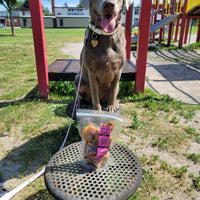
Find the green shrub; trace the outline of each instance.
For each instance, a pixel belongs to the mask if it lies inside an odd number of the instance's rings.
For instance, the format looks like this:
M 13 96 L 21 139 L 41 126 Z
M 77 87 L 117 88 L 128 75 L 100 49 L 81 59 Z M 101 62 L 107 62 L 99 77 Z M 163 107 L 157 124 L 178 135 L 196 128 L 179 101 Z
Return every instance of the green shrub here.
M 58 81 L 54 82 L 50 82 L 50 91 L 51 95 L 60 96 L 58 97 L 65 96 L 63 97 L 69 96 L 74 98 L 75 96 L 75 92 L 73 82 L 61 81 Z
M 125 82 L 123 81 L 122 83 L 122 80 L 119 84 L 119 88 L 120 86 L 118 97 L 121 98 L 132 96 L 134 93 L 134 89 L 135 83 L 132 81 L 133 82 L 129 81 Z

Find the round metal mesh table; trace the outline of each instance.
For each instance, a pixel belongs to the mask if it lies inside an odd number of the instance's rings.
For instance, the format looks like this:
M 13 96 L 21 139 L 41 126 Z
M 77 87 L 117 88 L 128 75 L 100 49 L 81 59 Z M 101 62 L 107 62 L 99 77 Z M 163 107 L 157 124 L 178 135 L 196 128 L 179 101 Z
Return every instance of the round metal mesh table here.
M 96 169 L 90 165 L 85 162 L 82 158 L 83 152 L 82 144 L 79 142 L 68 146 L 56 153 L 49 162 L 46 168 L 44 176 L 46 185 L 48 190 L 56 199 L 77 200 L 120 200 L 125 200 L 131 197 L 135 193 L 139 186 L 141 182 L 142 178 L 142 168 L 140 163 L 138 159 L 133 152 L 126 148 L 118 144 L 113 144 L 109 154 L 110 158 L 107 163 L 103 168 Z

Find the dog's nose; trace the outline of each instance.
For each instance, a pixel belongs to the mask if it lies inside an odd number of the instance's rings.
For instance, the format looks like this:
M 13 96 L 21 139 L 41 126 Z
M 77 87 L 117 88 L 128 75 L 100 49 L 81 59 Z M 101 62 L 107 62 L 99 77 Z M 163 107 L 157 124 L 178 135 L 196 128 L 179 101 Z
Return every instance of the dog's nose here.
M 103 8 L 107 10 L 112 11 L 114 8 L 114 3 L 110 2 L 106 2 L 106 0 L 103 4 Z

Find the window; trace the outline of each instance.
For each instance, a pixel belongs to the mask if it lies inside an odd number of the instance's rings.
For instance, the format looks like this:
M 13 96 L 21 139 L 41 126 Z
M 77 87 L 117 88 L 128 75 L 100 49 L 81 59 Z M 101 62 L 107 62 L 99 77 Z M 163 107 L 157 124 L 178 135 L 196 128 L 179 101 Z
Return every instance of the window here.
M 135 15 L 139 15 L 139 9 L 135 9 L 134 13 Z
M 61 15 L 61 12 L 57 12 L 57 15 Z
M 67 9 L 67 15 L 72 15 L 72 10 L 71 9 Z
M 60 26 L 63 27 L 63 19 L 60 19 Z

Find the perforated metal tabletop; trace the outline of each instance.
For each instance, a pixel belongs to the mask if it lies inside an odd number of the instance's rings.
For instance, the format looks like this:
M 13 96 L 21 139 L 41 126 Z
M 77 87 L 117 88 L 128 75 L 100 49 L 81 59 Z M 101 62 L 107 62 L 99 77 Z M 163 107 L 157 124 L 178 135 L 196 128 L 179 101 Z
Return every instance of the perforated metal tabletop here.
M 49 162 L 46 168 L 44 178 L 45 176 L 45 182 L 48 190 L 56 199 L 77 200 L 125 200 L 131 197 L 135 193 L 139 186 L 141 182 L 142 178 L 142 168 L 140 163 L 138 159 L 133 152 L 123 146 L 117 144 L 113 144 L 113 146 L 110 150 L 110 158 L 105 167 L 96 169 L 82 160 L 83 150 L 81 143 L 75 143 L 68 146 L 56 153 Z

